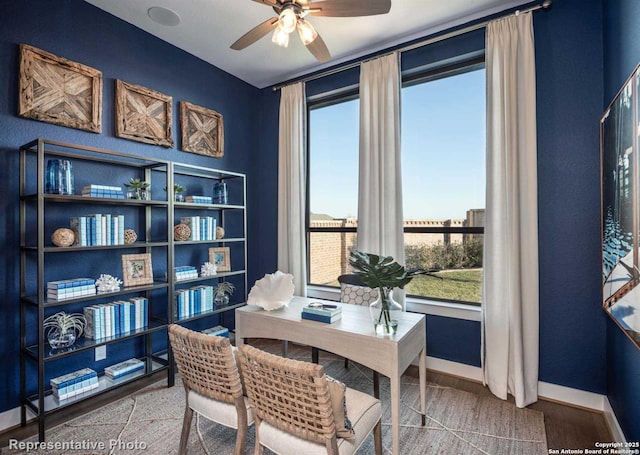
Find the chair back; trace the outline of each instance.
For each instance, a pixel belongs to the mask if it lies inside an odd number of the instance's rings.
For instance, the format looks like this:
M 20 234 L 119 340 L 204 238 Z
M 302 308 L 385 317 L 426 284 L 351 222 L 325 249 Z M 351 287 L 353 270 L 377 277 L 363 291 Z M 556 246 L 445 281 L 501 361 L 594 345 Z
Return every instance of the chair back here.
M 328 449 L 336 446 L 336 429 L 329 390 L 323 367 L 312 363 L 288 359 L 268 353 L 248 345 L 243 345 L 241 349 L 243 374 L 249 400 L 254 407 L 254 414 L 257 422 L 264 420 L 274 427 L 303 439 L 326 445 Z M 259 424 L 256 428 L 257 438 L 259 433 Z
M 366 306 L 378 299 L 379 291 L 377 288 L 370 288 L 365 285 L 357 274 L 343 274 L 338 277 L 341 289 L 340 302 Z
M 242 384 L 232 348 L 228 338 L 208 335 L 193 331 L 176 324 L 170 324 L 169 329 L 169 337 L 174 358 L 186 390 L 192 390 L 208 398 L 233 404 L 242 396 Z

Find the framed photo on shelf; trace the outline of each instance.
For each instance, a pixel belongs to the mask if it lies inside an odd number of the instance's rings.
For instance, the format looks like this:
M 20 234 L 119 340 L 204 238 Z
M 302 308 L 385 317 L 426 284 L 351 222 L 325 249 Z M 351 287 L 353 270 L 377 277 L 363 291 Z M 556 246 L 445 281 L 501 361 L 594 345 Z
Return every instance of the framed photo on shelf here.
M 231 272 L 230 259 L 230 251 L 229 247 L 214 247 L 209 249 L 209 263 L 215 264 L 217 272 Z
M 125 287 L 149 284 L 153 284 L 153 277 L 151 255 L 150 253 L 144 253 L 142 254 L 132 254 L 122 255 L 122 262 L 123 282 Z

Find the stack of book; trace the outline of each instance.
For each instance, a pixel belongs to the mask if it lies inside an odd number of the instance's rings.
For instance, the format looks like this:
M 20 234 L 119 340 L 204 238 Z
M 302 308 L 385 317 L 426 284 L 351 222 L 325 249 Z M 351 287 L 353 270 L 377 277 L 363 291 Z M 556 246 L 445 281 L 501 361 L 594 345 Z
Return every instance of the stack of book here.
M 97 246 L 120 245 L 124 245 L 124 215 L 106 214 L 92 214 L 90 215 L 75 217 L 70 219 L 70 228 L 76 233 L 76 240 L 75 244 L 81 246 Z
M 193 203 L 211 204 L 212 202 L 212 197 L 204 196 L 202 196 L 190 195 L 186 197 L 186 202 Z
M 51 385 L 54 397 L 60 400 L 64 400 L 98 387 L 98 375 L 93 369 L 85 368 L 75 372 L 54 378 L 49 381 Z
M 333 323 L 342 318 L 342 308 L 340 305 L 326 304 L 312 304 L 309 306 L 304 306 L 301 315 L 302 319 L 310 320 L 327 323 Z
M 173 315 L 180 320 L 194 316 L 198 314 L 213 311 L 214 307 L 214 293 L 213 286 L 203 285 L 187 289 L 183 289 L 176 292 L 176 308 Z
M 91 278 L 78 278 L 72 279 L 47 282 L 47 299 L 52 300 L 63 300 L 82 297 L 92 295 L 96 295 L 95 279 Z
M 174 276 L 176 281 L 187 280 L 187 279 L 198 278 L 198 272 L 195 266 L 180 266 L 174 268 Z
M 92 184 L 83 186 L 82 195 L 86 197 L 114 198 L 120 199 L 124 199 L 124 194 L 121 187 L 115 186 L 101 185 Z
M 203 330 L 202 333 L 211 336 L 217 336 L 229 338 L 229 332 L 228 328 L 227 328 L 220 325 L 214 327 Z
M 99 304 L 86 307 L 83 310 L 84 315 L 87 322 L 85 329 L 85 336 L 90 339 L 99 340 L 105 338 L 118 336 L 146 327 L 148 323 L 148 299 L 144 297 L 134 297 L 126 301 L 117 301 L 105 304 Z
M 192 217 L 185 217 L 181 218 L 181 224 L 185 224 L 189 226 L 191 230 L 191 236 L 189 240 L 195 241 L 206 240 L 215 240 L 217 222 L 215 218 L 211 216 L 194 216 Z
M 105 368 L 105 375 L 111 379 L 116 380 L 134 373 L 144 369 L 144 362 L 135 358 L 134 358 L 115 364 Z

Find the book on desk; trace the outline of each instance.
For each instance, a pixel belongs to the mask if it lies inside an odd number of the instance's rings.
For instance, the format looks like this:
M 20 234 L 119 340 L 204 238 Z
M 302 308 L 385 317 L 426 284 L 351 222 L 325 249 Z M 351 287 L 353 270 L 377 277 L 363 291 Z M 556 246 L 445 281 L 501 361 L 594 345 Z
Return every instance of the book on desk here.
M 342 306 L 335 304 L 325 304 L 318 302 L 312 302 L 308 305 L 305 305 L 302 309 L 301 317 L 303 319 L 326 323 L 333 323 L 342 318 Z

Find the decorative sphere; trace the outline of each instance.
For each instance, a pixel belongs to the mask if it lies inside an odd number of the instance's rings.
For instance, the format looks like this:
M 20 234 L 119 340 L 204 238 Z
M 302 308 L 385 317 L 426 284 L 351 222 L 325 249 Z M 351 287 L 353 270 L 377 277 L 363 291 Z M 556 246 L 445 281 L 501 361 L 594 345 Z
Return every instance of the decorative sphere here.
M 223 227 L 221 226 L 217 226 L 216 229 L 216 239 L 220 239 L 224 238 L 225 232 Z
M 53 244 L 59 247 L 68 247 L 74 244 L 75 240 L 75 235 L 74 231 L 68 228 L 59 228 L 54 231 L 51 238 Z
M 191 230 L 189 226 L 185 224 L 179 224 L 174 227 L 174 237 L 176 241 L 182 241 L 189 240 L 191 236 Z
M 137 239 L 137 233 L 132 229 L 125 229 L 124 232 L 124 243 L 126 244 L 130 244 L 134 243 Z

